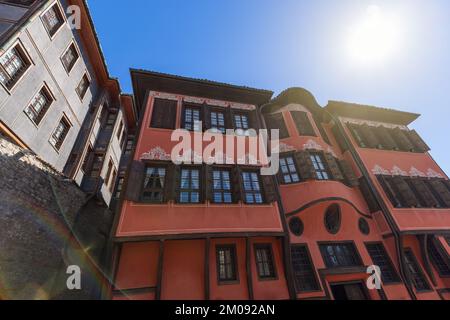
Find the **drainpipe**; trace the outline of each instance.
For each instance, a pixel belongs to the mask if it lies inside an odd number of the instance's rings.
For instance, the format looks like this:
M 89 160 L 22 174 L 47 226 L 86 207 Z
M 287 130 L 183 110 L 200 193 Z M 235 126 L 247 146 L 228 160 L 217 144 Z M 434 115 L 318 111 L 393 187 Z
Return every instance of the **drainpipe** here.
M 297 295 L 294 283 L 295 283 L 291 266 L 292 266 L 290 248 L 290 244 L 287 221 L 286 220 L 285 210 L 283 204 L 281 200 L 280 188 L 280 184 L 278 180 L 278 175 L 272 176 L 272 180 L 275 186 L 276 186 L 277 202 L 280 210 L 280 214 L 284 232 L 283 240 L 282 244 L 283 250 L 284 269 L 287 281 L 287 285 L 289 294 L 291 300 L 297 300 Z M 271 104 L 268 103 L 261 106 L 258 113 L 259 118 L 263 128 L 267 128 L 265 120 L 263 116 L 263 109 Z
M 375 186 L 367 170 L 355 148 L 348 138 L 342 125 L 338 119 L 327 110 L 323 109 L 331 118 L 335 123 L 340 133 L 343 137 L 353 158 L 361 171 L 364 177 L 368 183 L 373 195 L 375 198 L 393 234 L 395 240 L 397 256 L 399 261 L 400 274 L 410 295 L 413 300 L 417 300 L 417 298 L 412 287 L 410 278 L 406 271 L 406 263 L 403 252 L 403 243 L 400 231 L 383 200 L 380 195 Z

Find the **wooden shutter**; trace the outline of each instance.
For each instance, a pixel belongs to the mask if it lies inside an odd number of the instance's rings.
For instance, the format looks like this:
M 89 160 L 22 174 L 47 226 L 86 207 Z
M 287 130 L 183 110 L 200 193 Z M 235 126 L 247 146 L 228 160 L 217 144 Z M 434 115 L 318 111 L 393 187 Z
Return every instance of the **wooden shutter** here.
M 344 152 L 348 150 L 348 146 L 343 136 L 339 131 L 338 125 L 334 124 L 336 125 L 333 125 L 332 129 L 331 129 L 334 136 L 342 152 Z
M 359 185 L 358 179 L 357 179 L 355 174 L 350 164 L 345 160 L 339 160 L 339 163 L 346 181 L 349 186 L 354 187 Z
M 203 128 L 205 131 L 211 129 L 211 107 L 205 104 L 204 104 L 201 111 L 202 111 L 202 114 Z
M 164 201 L 167 202 L 171 200 L 175 200 L 174 191 L 173 193 L 174 187 L 174 183 L 176 167 L 175 164 L 171 163 L 167 166 L 166 171 L 166 173 L 164 191 Z
M 414 148 L 413 144 L 410 141 L 407 136 L 407 132 L 398 128 L 396 128 L 392 130 L 392 131 L 394 139 L 395 139 L 400 150 L 405 151 L 412 151 Z
M 350 130 L 350 131 L 354 138 L 354 140 L 358 143 L 359 147 L 364 148 L 368 147 L 368 144 L 362 132 L 361 127 L 361 126 L 356 124 L 350 123 L 348 123 L 348 127 Z M 358 139 L 358 135 L 359 133 L 359 137 Z
M 375 134 L 375 127 L 365 124 L 360 127 L 366 143 L 369 148 L 378 148 L 380 144 L 380 143 L 376 135 Z
M 264 192 L 265 202 L 267 203 L 271 203 L 277 201 L 276 187 L 275 186 L 273 180 L 273 176 L 269 175 L 270 176 L 261 176 Z
M 250 111 L 247 113 L 249 122 L 249 128 L 252 129 L 256 130 L 258 133 L 258 130 L 260 127 L 258 119 L 258 115 L 255 109 L 254 111 Z M 280 136 L 281 134 L 281 128 L 280 130 Z
M 381 143 L 384 147 L 385 149 L 392 150 L 398 150 L 399 148 L 396 143 L 394 139 L 392 137 L 389 129 L 384 126 L 379 126 L 379 127 L 375 129 L 377 134 L 381 141 Z
M 316 136 L 316 134 L 312 125 L 306 112 L 298 111 L 292 111 L 290 112 L 296 125 L 298 131 L 300 135 L 305 136 Z
M 423 180 L 419 178 L 411 178 L 410 181 L 423 201 L 426 207 L 429 208 L 438 207 L 439 203 L 432 193 L 428 188 Z
M 274 114 L 270 114 L 265 116 L 267 128 L 270 132 L 271 129 L 278 129 L 279 131 L 279 138 L 282 139 L 288 138 L 289 136 L 288 130 L 285 123 L 284 118 L 282 112 Z
M 144 164 L 140 161 L 133 161 L 129 173 L 127 183 L 127 188 L 125 194 L 125 199 L 131 201 L 138 202 L 140 201 L 143 184 L 144 174 L 145 168 Z
M 329 138 L 327 134 L 323 125 L 320 120 L 317 116 L 314 116 L 314 120 L 320 132 L 320 134 L 322 138 L 327 144 L 331 145 L 330 139 Z
M 180 187 L 181 177 L 181 166 L 174 166 L 173 169 L 174 169 L 173 172 L 172 184 L 170 190 L 170 199 L 175 200 L 175 202 L 178 202 L 178 192 Z
M 391 180 L 395 187 L 401 198 L 403 203 L 402 203 L 404 207 L 417 207 L 420 205 L 419 204 L 418 200 L 406 181 L 404 180 L 405 178 L 400 176 L 396 176 L 391 179 Z
M 331 174 L 334 180 L 340 180 L 338 181 L 344 180 L 344 177 L 339 167 L 338 163 L 336 159 L 333 155 L 329 153 L 325 153 L 325 161 L 326 161 Z
M 309 180 L 316 179 L 317 177 L 310 155 L 311 154 L 307 151 L 300 151 L 295 154 L 295 158 L 297 165 L 298 170 L 302 180 Z
M 430 184 L 436 193 L 440 198 L 445 207 L 450 207 L 450 192 L 448 188 L 446 186 L 444 180 L 430 180 Z
M 421 152 L 427 152 L 431 150 L 430 148 L 424 141 L 418 133 L 414 130 L 408 132 L 409 138 L 412 143 L 413 143 L 414 147 L 415 150 Z
M 213 201 L 213 189 L 212 191 L 213 185 L 213 180 L 212 173 L 213 169 L 212 166 L 208 165 L 204 165 L 204 176 L 202 181 L 204 181 L 206 197 L 207 202 L 208 201 Z
M 363 176 L 359 180 L 360 190 L 368 205 L 370 212 L 372 213 L 376 212 L 380 210 L 380 208 L 373 194 L 372 190 L 371 190 L 367 181 Z
M 229 107 L 228 107 L 225 112 L 225 119 L 226 129 L 236 129 L 234 123 L 234 115 L 233 108 Z
M 154 102 L 151 123 L 151 127 L 158 128 L 171 129 L 175 129 L 176 118 L 177 112 L 177 101 L 164 99 L 155 98 Z
M 232 188 L 233 196 L 233 201 L 237 203 L 237 202 L 241 201 L 242 197 L 242 192 L 241 173 L 239 167 L 235 166 L 234 166 L 231 171 Z

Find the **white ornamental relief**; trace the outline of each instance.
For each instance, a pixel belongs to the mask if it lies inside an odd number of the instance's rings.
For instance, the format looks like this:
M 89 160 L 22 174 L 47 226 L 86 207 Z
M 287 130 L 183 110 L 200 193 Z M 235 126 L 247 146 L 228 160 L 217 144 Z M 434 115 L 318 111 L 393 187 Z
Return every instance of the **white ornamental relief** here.
M 390 175 L 390 172 L 387 170 L 378 165 L 374 165 L 376 166 L 372 169 L 372 173 L 376 175 Z
M 308 142 L 303 146 L 304 150 L 323 150 L 323 147 L 313 140 L 308 140 Z
M 391 174 L 395 176 L 408 176 L 408 173 L 405 171 L 401 170 L 398 166 L 394 166 L 392 170 L 391 169 Z
M 167 153 L 166 152 L 164 149 L 158 146 L 141 155 L 140 159 L 143 160 L 153 160 L 170 161 L 171 159 L 171 155 Z
M 442 175 L 438 173 L 432 169 L 430 169 L 432 168 L 428 169 L 427 173 L 427 177 L 432 178 L 444 178 L 443 175 Z
M 426 174 L 414 167 L 411 167 L 411 169 L 409 173 L 410 176 L 413 177 L 426 177 Z
M 292 151 L 296 151 L 296 148 L 292 146 L 282 142 L 280 142 L 279 145 L 279 149 L 280 153 L 290 152 Z

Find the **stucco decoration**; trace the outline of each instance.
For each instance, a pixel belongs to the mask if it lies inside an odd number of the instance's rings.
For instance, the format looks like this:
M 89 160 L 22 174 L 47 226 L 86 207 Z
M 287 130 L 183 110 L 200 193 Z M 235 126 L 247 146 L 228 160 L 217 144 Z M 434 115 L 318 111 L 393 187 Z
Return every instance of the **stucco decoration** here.
M 404 171 L 397 166 L 394 166 L 392 170 L 391 171 L 392 175 L 397 176 L 408 176 L 408 173 L 405 171 Z
M 399 128 L 403 130 L 407 130 L 409 129 L 405 126 L 401 125 L 392 124 L 381 122 L 358 119 L 355 119 L 343 117 L 339 118 L 345 123 L 350 123 L 360 125 L 368 124 L 366 125 L 377 127 L 381 125 L 385 126 L 384 127 L 392 129 Z
M 323 150 L 323 147 L 319 144 L 313 140 L 308 140 L 306 144 L 303 145 L 304 150 Z
M 443 175 L 442 175 L 438 173 L 432 169 L 430 169 L 432 168 L 428 169 L 427 173 L 427 177 L 432 178 L 444 178 Z
M 426 174 L 414 167 L 411 167 L 409 174 L 412 177 L 426 177 Z
M 290 152 L 292 151 L 296 151 L 296 148 L 292 146 L 282 142 L 280 142 L 279 145 L 279 149 L 280 153 Z
M 328 147 L 327 152 L 333 156 L 333 157 L 337 158 L 337 156 L 334 151 L 331 147 Z
M 171 155 L 167 153 L 166 152 L 164 149 L 158 146 L 141 155 L 140 159 L 143 160 L 151 160 L 170 161 L 171 159 Z
M 387 170 L 378 165 L 374 165 L 376 166 L 372 169 L 372 173 L 376 175 L 390 175 L 390 172 Z

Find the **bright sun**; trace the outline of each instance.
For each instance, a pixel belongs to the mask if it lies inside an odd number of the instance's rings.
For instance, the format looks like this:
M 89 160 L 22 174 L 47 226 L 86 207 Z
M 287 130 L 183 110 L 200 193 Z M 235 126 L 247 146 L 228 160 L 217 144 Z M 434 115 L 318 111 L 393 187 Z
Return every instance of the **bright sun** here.
M 364 17 L 354 25 L 350 32 L 348 40 L 348 49 L 352 62 L 368 65 L 374 65 L 382 63 L 386 63 L 388 59 L 393 57 L 399 48 L 401 38 L 400 35 L 400 25 L 399 20 L 382 12 L 380 7 L 373 5 L 368 7 Z

